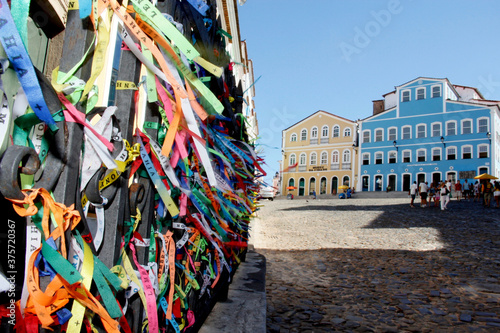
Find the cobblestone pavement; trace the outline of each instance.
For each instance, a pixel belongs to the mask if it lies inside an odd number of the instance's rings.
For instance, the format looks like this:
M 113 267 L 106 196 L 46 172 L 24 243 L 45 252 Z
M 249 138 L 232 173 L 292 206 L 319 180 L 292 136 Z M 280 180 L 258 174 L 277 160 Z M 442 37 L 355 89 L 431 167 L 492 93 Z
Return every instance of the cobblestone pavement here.
M 263 201 L 257 218 L 253 221 L 250 242 L 267 260 L 266 289 L 267 332 L 500 332 L 500 209 L 484 208 L 478 203 L 452 200 L 448 212 L 435 208 L 410 208 L 408 198 L 363 198 L 352 199 L 288 200 Z

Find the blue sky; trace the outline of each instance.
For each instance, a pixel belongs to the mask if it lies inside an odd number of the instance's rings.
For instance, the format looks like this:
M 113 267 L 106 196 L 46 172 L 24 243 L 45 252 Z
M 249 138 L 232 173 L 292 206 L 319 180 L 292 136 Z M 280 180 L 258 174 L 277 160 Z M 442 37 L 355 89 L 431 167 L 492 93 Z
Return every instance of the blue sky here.
M 241 39 L 246 40 L 249 58 L 253 60 L 255 78 L 261 77 L 255 86 L 256 94 L 254 98 L 260 131 L 259 150 L 266 161 L 267 181 L 279 170 L 281 131 L 319 110 L 323 110 L 353 120 L 362 119 L 372 115 L 372 100 L 382 99 L 382 95 L 391 91 L 397 86 L 421 76 L 449 79 L 452 84 L 477 87 L 486 99 L 500 100 L 500 19 L 500 1 L 494 0 L 467 1 L 463 0 L 373 0 L 369 1 L 313 0 L 247 0 L 245 4 L 238 7 Z

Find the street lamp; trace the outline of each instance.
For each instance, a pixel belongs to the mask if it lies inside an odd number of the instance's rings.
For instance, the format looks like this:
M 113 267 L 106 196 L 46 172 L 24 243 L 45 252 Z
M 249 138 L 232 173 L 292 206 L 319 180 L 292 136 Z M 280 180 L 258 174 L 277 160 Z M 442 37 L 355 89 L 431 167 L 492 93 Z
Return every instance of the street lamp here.
M 393 142 L 393 145 L 396 149 L 398 152 L 397 142 L 395 139 Z
M 444 147 L 445 147 L 445 143 L 444 140 L 445 140 L 443 136 L 442 135 L 440 139 Z
M 491 132 L 487 132 L 486 135 L 489 140 L 489 141 L 491 145 Z

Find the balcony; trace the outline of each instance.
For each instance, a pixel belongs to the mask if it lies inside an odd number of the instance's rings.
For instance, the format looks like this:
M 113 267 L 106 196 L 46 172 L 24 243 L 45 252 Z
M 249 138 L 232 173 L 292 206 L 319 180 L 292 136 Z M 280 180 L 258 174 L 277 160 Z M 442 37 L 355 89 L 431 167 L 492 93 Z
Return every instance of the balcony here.
M 331 166 L 330 170 L 338 170 L 340 169 L 340 165 L 337 163 L 335 164 L 331 164 Z
M 298 166 L 298 171 L 301 172 L 305 172 L 307 170 L 307 166 L 303 165 L 305 166 Z
M 294 168 L 290 168 L 289 167 L 288 172 L 296 172 L 296 167 L 292 167 Z
M 346 162 L 342 163 L 342 170 L 351 170 L 351 163 L 347 163 Z
M 318 139 L 316 138 L 312 139 L 310 139 L 310 144 L 318 144 Z
M 321 138 L 320 141 L 321 144 L 328 144 L 329 142 L 329 138 Z

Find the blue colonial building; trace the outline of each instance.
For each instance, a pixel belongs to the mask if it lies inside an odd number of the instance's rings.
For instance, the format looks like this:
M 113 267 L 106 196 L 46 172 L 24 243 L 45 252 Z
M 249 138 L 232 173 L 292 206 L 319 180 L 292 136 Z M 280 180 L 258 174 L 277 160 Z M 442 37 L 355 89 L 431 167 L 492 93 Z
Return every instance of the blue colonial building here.
M 359 163 L 356 189 L 367 191 L 387 190 L 407 191 L 413 181 L 426 181 L 430 184 L 446 179 L 474 182 L 473 177 L 484 172 L 500 177 L 499 163 L 500 119 L 499 101 L 485 100 L 479 91 L 475 88 L 451 84 L 448 79 L 440 79 L 420 77 L 396 87 L 395 90 L 384 95 L 384 99 L 373 101 L 373 115 L 359 122 Z

